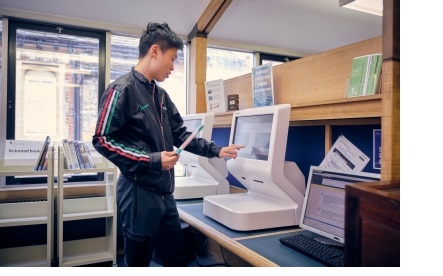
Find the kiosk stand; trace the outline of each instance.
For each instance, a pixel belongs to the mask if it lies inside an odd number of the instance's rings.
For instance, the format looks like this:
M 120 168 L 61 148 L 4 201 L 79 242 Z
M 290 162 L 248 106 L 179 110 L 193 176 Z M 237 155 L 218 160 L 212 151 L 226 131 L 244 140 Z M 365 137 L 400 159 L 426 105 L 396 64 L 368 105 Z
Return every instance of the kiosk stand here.
M 175 186 L 174 197 L 177 199 L 185 199 L 202 198 L 208 195 L 212 195 L 229 194 L 229 184 L 226 178 L 228 175 L 228 171 L 225 159 L 221 158 L 208 158 L 196 155 L 187 151 L 186 148 L 180 153 L 179 163 L 185 168 L 187 176 L 175 178 Z M 209 141 L 211 140 L 213 125 L 214 113 L 201 113 L 183 116 L 184 123 L 190 132 L 194 131 L 199 125 L 204 125 L 197 138 L 204 138 Z
M 305 185 L 305 177 L 295 163 L 285 161 L 286 143 L 289 124 L 290 108 L 289 104 L 271 106 L 247 109 L 234 112 L 230 142 L 239 145 L 245 145 L 245 148 L 240 150 L 236 159 L 228 160 L 227 167 L 230 173 L 243 185 L 248 189 L 246 193 L 205 196 L 203 200 L 203 213 L 234 230 L 245 231 L 281 227 L 298 225 L 300 221 L 301 211 L 304 199 Z

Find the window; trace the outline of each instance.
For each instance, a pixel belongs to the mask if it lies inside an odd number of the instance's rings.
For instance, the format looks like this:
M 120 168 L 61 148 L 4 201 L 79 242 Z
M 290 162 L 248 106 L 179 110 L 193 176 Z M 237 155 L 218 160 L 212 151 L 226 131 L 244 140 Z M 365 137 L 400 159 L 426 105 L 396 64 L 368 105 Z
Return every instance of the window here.
M 139 38 L 137 38 L 119 35 L 111 35 L 111 60 L 110 64 L 111 68 L 111 82 L 123 75 L 131 71 L 131 67 L 135 66 L 138 60 L 139 51 L 138 50 Z M 187 93 L 186 92 L 186 61 L 184 53 L 186 52 L 186 44 L 183 51 L 178 51 L 178 56 L 174 65 L 174 71 L 169 77 L 158 85 L 162 87 L 168 92 L 181 114 L 186 114 Z
M 7 111 L 7 139 L 26 140 L 44 140 L 48 134 L 55 142 L 63 139 L 76 140 L 91 140 L 94 132 L 97 116 L 99 94 L 104 90 L 104 53 L 105 33 L 101 33 L 71 29 L 66 27 L 34 24 L 24 22 L 10 21 L 9 42 L 10 52 L 8 70 L 8 102 L 13 103 Z
M 219 79 L 224 79 L 224 80 L 246 74 L 251 73 L 251 69 L 254 65 L 253 64 L 253 54 L 251 53 L 237 51 L 231 50 L 225 50 L 207 47 L 207 59 L 206 80 L 209 81 Z
M 104 80 L 105 72 L 105 33 L 101 32 L 77 29 L 64 26 L 9 20 L 8 40 L 9 54 L 8 60 L 7 123 L 6 139 L 44 141 L 46 136 L 50 136 L 53 142 L 60 143 L 63 139 L 91 141 L 94 132 L 97 119 L 99 99 L 105 88 Z M 13 185 L 29 182 L 24 179 Z
M 131 71 L 131 68 L 137 64 L 139 52 L 138 51 L 139 38 L 117 35 L 111 35 L 111 44 L 110 71 L 110 81 L 113 82 L 119 77 Z
M 270 54 L 260 54 L 260 63 L 261 65 L 269 63 L 272 63 L 272 67 L 273 66 L 285 63 L 299 58 L 300 57 L 294 57 Z
M 0 90 L 1 92 L 2 83 L 2 73 L 1 75 L 2 62 L 3 58 L 2 60 L 2 33 L 3 35 L 2 27 L 3 29 L 2 22 L 3 24 L 1 17 L 0 18 Z M 1 113 L 1 104 L 0 106 L 0 115 Z M 0 94 L 1 96 L 1 93 Z

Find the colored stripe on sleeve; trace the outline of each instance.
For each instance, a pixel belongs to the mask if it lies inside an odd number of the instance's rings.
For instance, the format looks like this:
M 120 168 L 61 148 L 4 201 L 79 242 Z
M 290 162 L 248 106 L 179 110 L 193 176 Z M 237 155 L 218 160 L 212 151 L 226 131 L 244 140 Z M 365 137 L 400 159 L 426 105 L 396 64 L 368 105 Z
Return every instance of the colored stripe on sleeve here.
M 107 135 L 109 131 L 114 114 L 117 103 L 121 92 L 117 90 L 111 89 L 107 97 L 101 112 L 100 118 L 96 132 L 96 136 L 99 137 L 100 144 L 108 150 L 116 153 L 122 156 L 133 160 L 140 161 L 145 161 L 149 162 L 150 159 L 148 153 L 127 147 L 113 140 L 108 140 Z

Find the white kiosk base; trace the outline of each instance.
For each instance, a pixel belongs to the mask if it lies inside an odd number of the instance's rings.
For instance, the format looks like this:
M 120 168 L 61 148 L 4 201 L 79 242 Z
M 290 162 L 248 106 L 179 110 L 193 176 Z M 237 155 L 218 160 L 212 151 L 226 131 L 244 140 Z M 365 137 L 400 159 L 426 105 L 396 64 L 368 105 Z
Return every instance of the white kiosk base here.
M 305 178 L 298 167 L 294 162 L 285 162 L 284 167 L 283 174 L 273 178 L 268 175 L 265 170 L 253 170 L 250 168 L 244 170 L 254 177 L 246 177 L 244 172 L 238 175 L 237 179 L 241 179 L 244 186 L 249 187 L 248 192 L 243 193 L 207 196 L 203 198 L 203 213 L 217 221 L 234 230 L 245 231 L 299 225 L 305 190 Z M 234 175 L 241 170 L 232 169 Z
M 181 157 L 181 161 L 192 174 L 191 176 L 175 177 L 175 186 L 174 195 L 175 199 L 189 199 L 202 198 L 209 195 L 228 194 L 229 192 L 229 183 L 227 179 L 228 173 L 225 160 L 221 158 L 214 158 L 210 159 L 184 152 Z
M 213 218 L 228 227 L 234 230 L 243 231 L 298 225 L 299 221 L 296 217 L 296 210 L 303 208 L 292 202 L 286 202 L 264 196 L 259 194 L 242 193 L 223 195 L 211 196 L 205 196 L 203 204 L 203 213 L 208 216 Z
M 209 195 L 217 195 L 217 190 L 221 184 L 219 182 L 213 181 L 212 182 L 208 179 L 202 179 L 191 177 L 175 177 L 175 188 L 174 195 L 175 199 L 185 199 L 202 198 Z

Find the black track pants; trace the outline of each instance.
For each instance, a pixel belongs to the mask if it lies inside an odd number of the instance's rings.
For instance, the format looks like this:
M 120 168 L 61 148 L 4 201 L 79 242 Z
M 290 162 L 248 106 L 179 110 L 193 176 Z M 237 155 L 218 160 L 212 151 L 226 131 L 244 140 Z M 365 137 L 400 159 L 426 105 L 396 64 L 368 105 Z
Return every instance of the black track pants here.
M 186 266 L 185 256 L 186 254 L 186 248 L 175 200 L 172 194 L 167 194 L 163 195 L 149 191 L 134 184 L 121 174 L 117 184 L 117 204 L 122 222 L 122 227 L 124 239 L 125 261 L 125 265 L 130 266 L 149 266 L 155 249 L 156 255 L 164 266 Z

